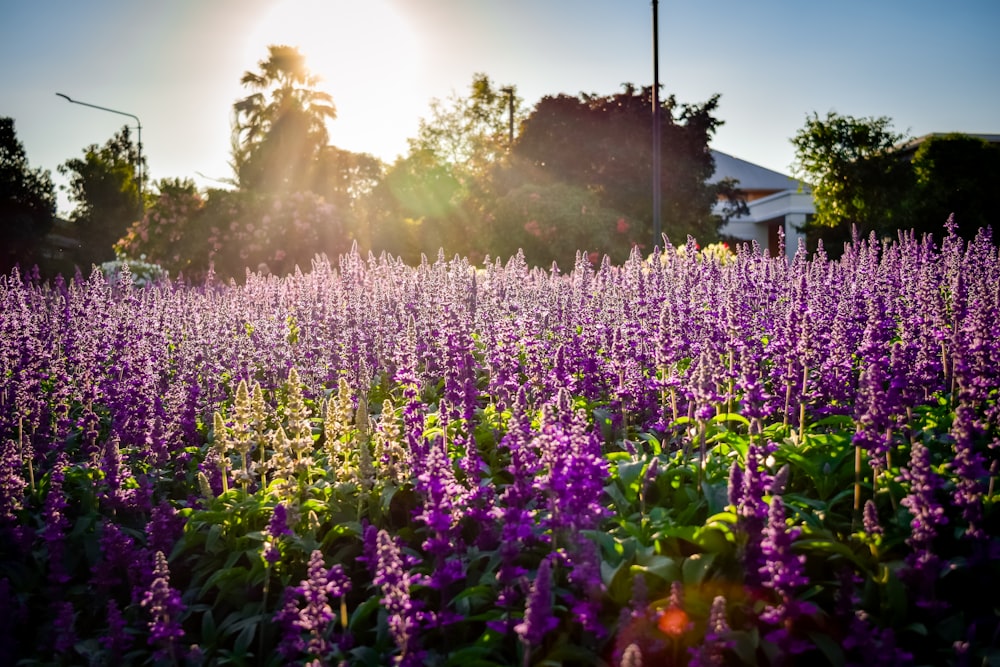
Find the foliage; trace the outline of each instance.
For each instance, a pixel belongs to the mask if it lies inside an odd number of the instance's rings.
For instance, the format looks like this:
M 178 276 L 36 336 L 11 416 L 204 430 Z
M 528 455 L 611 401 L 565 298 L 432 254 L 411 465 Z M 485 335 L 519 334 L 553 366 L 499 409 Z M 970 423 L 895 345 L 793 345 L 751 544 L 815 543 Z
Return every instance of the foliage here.
M 931 136 L 921 143 L 912 158 L 915 185 L 908 195 L 908 227 L 912 227 L 918 234 L 931 232 L 939 227 L 942 221 L 953 215 L 963 235 L 971 238 L 976 230 L 993 225 L 994 219 L 992 212 L 996 199 L 994 184 L 1000 182 L 1000 147 L 973 136 L 957 134 Z
M 213 190 L 202 196 L 191 181 L 163 181 L 159 184 L 160 194 L 143 219 L 133 225 L 116 246 L 117 252 L 128 257 L 145 257 L 175 275 L 183 275 L 189 280 L 202 281 L 210 271 L 217 277 L 242 279 L 247 270 L 283 275 L 294 271 L 297 266 L 306 270 L 318 253 L 336 254 L 348 249 L 340 217 L 336 210 L 312 192 L 267 195 L 241 191 Z
M 516 127 L 524 115 L 514 86 L 498 87 L 485 74 L 474 74 L 467 96 L 452 95 L 448 100 L 432 99 L 430 117 L 421 119 L 417 135 L 409 141 L 409 152 L 388 169 L 384 181 L 372 191 L 371 248 L 400 256 L 412 263 L 418 263 L 422 255 L 433 256 L 443 247 L 445 254 L 482 258 L 489 244 L 482 221 L 496 198 L 492 181 L 496 170 L 506 159 L 511 147 L 511 113 Z
M 251 274 L 242 285 L 191 287 L 166 281 L 142 289 L 101 275 L 48 285 L 11 273 L 0 284 L 0 648 L 3 664 L 123 664 L 585 665 L 992 664 L 1000 620 L 991 592 L 999 585 L 1000 513 L 993 488 L 1000 437 L 997 312 L 1000 305 L 999 254 L 983 233 L 967 244 L 950 228 L 938 246 L 932 238 L 858 242 L 837 261 L 798 254 L 792 263 L 740 249 L 735 255 L 687 248 L 557 273 L 529 269 L 522 258 L 478 268 L 459 258 L 408 267 L 397 260 L 344 254 L 337 270 L 326 262 L 282 279 Z
M 633 221 L 631 240 L 641 248 L 652 249 L 652 198 L 650 191 L 652 168 L 652 89 L 626 85 L 623 92 L 613 95 L 582 94 L 578 97 L 563 95 L 543 97 L 523 124 L 514 152 L 523 182 L 544 184 L 558 181 L 597 192 L 603 207 L 620 211 Z M 705 243 L 714 241 L 723 219 L 713 214 L 713 207 L 720 198 L 735 197 L 732 183 L 708 184 L 715 167 L 707 144 L 721 121 L 712 116 L 718 105 L 718 95 L 699 105 L 679 105 L 672 95 L 662 102 L 662 229 L 673 242 L 683 243 L 690 234 Z
M 371 220 L 377 215 L 372 194 L 385 177 L 386 165 L 376 157 L 365 153 L 356 153 L 332 146 L 326 146 L 321 150 L 316 162 L 313 175 L 313 184 L 310 190 L 321 197 L 336 210 L 342 218 L 345 234 L 364 248 L 371 248 Z
M 13 118 L 0 117 L 0 248 L 0 273 L 7 273 L 18 263 L 25 270 L 40 261 L 39 248 L 46 233 L 51 229 L 56 210 L 55 190 L 49 172 L 30 168 L 23 146 L 17 138 Z
M 516 95 L 516 86 L 498 86 L 484 73 L 475 73 L 467 96 L 452 95 L 446 102 L 435 98 L 431 102 L 430 118 L 421 119 L 416 137 L 410 140 L 410 154 L 430 153 L 443 163 L 455 168 L 463 181 L 475 179 L 486 180 L 491 170 L 506 158 L 512 147 L 511 124 L 513 124 L 514 135 L 526 116 L 522 108 L 523 100 Z
M 893 131 L 891 118 L 861 118 L 842 115 L 831 111 L 822 119 L 815 113 L 807 117 L 805 124 L 792 139 L 795 151 L 794 175 L 809 185 L 813 193 L 816 211 L 814 220 L 807 230 L 832 241 L 849 241 L 852 227 L 856 227 L 863 238 L 873 231 L 881 236 L 900 227 L 909 227 L 901 204 L 912 184 L 909 165 L 900 161 L 895 153 L 896 146 L 906 137 Z M 944 221 L 942 217 L 933 228 L 938 229 Z
M 448 253 L 457 253 L 468 249 L 473 229 L 468 225 L 467 210 L 469 193 L 452 166 L 442 162 L 430 151 L 413 151 L 408 155 L 397 160 L 388 170 L 384 179 L 373 191 L 377 216 L 372 222 L 372 248 L 402 257 L 410 263 L 419 263 L 422 254 L 432 255 L 441 247 Z
M 83 152 L 83 158 L 71 158 L 58 167 L 59 171 L 70 178 L 69 189 L 71 199 L 77 205 L 69 217 L 81 245 L 77 251 L 76 262 L 85 273 L 92 265 L 111 260 L 115 257 L 113 246 L 134 221 L 142 217 L 143 205 L 140 195 L 138 175 L 139 156 L 138 147 L 133 143 L 128 126 L 124 127 L 102 146 L 90 145 Z M 146 171 L 144 157 L 142 172 Z
M 597 195 L 580 187 L 559 183 L 548 185 L 524 185 L 510 191 L 497 201 L 488 223 L 489 239 L 488 247 L 495 257 L 510 257 L 522 250 L 526 261 L 531 265 L 544 267 L 555 263 L 565 271 L 574 266 L 578 252 L 582 252 L 595 264 L 606 254 L 615 262 L 624 261 L 630 253 L 632 237 L 629 233 L 633 224 L 623 214 L 603 207 Z
M 325 122 L 336 118 L 336 110 L 330 94 L 316 89 L 319 79 L 308 70 L 304 57 L 297 48 L 284 45 L 269 45 L 267 58 L 259 62 L 258 72 L 245 72 L 240 83 L 254 92 L 234 104 L 233 165 L 241 188 L 263 193 L 304 191 L 310 188 L 315 161 L 329 141 Z

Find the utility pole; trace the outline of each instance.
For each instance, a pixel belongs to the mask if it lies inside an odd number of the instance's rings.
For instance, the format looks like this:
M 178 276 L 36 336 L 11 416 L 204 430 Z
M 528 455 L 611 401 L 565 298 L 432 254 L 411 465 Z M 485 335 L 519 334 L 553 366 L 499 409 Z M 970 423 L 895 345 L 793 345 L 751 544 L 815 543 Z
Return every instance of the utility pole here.
M 653 20 L 653 75 L 652 104 L 652 131 L 653 169 L 652 177 L 653 199 L 653 228 L 654 232 L 653 247 L 659 247 L 662 243 L 661 218 L 661 198 L 662 194 L 661 171 L 662 148 L 661 127 L 661 113 L 659 101 L 659 69 L 658 46 L 658 0 L 652 0 Z
M 142 143 L 141 138 L 141 122 L 137 115 L 97 105 L 75 100 L 64 94 L 56 92 L 56 95 L 65 99 L 70 103 L 77 104 L 113 113 L 130 117 L 136 120 L 137 126 L 137 156 L 138 160 L 137 169 L 138 187 L 139 185 L 140 212 L 144 213 L 145 202 L 143 194 L 144 190 L 143 185 Z
M 509 121 L 509 141 L 508 150 L 512 149 L 514 141 L 514 135 L 515 131 L 514 124 L 514 87 L 511 86 L 500 89 L 508 95 Z

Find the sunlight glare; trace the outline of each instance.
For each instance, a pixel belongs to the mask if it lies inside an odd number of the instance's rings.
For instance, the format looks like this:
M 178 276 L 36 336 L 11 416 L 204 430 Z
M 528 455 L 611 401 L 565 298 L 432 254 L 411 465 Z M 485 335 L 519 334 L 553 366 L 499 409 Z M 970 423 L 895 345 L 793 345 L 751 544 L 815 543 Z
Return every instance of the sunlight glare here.
M 389 0 L 282 0 L 262 14 L 246 43 L 246 70 L 256 70 L 258 62 L 266 57 L 267 45 L 282 44 L 298 47 L 305 56 L 310 71 L 320 77 L 319 89 L 331 94 L 337 109 L 337 118 L 329 123 L 330 143 L 346 150 L 370 153 L 388 162 L 406 151 L 406 138 L 415 135 L 416 122 L 411 119 L 413 106 L 426 104 L 417 85 L 422 57 L 417 36 L 402 14 L 392 7 Z

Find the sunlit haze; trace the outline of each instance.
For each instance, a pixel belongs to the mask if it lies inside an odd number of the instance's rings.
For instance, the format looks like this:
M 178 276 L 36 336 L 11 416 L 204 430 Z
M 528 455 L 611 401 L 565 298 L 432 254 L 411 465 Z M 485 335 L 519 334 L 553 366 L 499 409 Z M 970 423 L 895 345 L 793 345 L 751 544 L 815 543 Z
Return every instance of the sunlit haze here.
M 129 118 L 68 103 L 55 93 L 141 117 L 143 150 L 151 178 L 187 177 L 204 187 L 229 178 L 231 104 L 247 94 L 238 80 L 266 56 L 268 44 L 297 45 L 337 106 L 338 118 L 329 124 L 331 143 L 351 151 L 371 153 L 389 162 L 405 151 L 432 99 L 466 92 L 474 74 L 482 71 L 499 85 L 514 85 L 530 109 L 544 94 L 619 93 L 622 83 L 652 83 L 652 3 L 648 0 L 178 0 L 167 2 L 111 0 L 9 0 L 0 4 L 0 115 L 11 116 L 32 166 L 51 170 L 58 184 L 66 182 L 55 169 L 90 144 L 104 144 Z M 811 112 L 891 117 L 897 130 L 916 136 L 932 132 L 1000 133 L 1000 44 L 994 29 L 1000 22 L 1000 2 L 988 0 L 809 3 L 786 1 L 691 3 L 660 1 L 660 72 L 664 91 L 684 103 L 698 103 L 720 93 L 718 116 L 724 123 L 712 142 L 712 147 L 787 174 L 794 154 L 789 140 Z

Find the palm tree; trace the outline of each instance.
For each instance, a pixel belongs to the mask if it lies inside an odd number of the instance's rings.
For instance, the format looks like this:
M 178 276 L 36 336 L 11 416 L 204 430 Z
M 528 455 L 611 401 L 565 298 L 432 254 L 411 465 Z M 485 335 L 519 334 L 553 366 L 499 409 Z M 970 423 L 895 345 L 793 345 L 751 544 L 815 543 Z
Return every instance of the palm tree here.
M 336 118 L 336 110 L 330 94 L 315 89 L 320 79 L 310 72 L 298 48 L 284 45 L 270 45 L 268 58 L 259 62 L 259 72 L 244 72 L 240 83 L 254 92 L 234 104 L 233 167 L 241 187 L 267 191 L 308 189 L 310 172 L 316 157 L 329 140 L 325 121 Z

